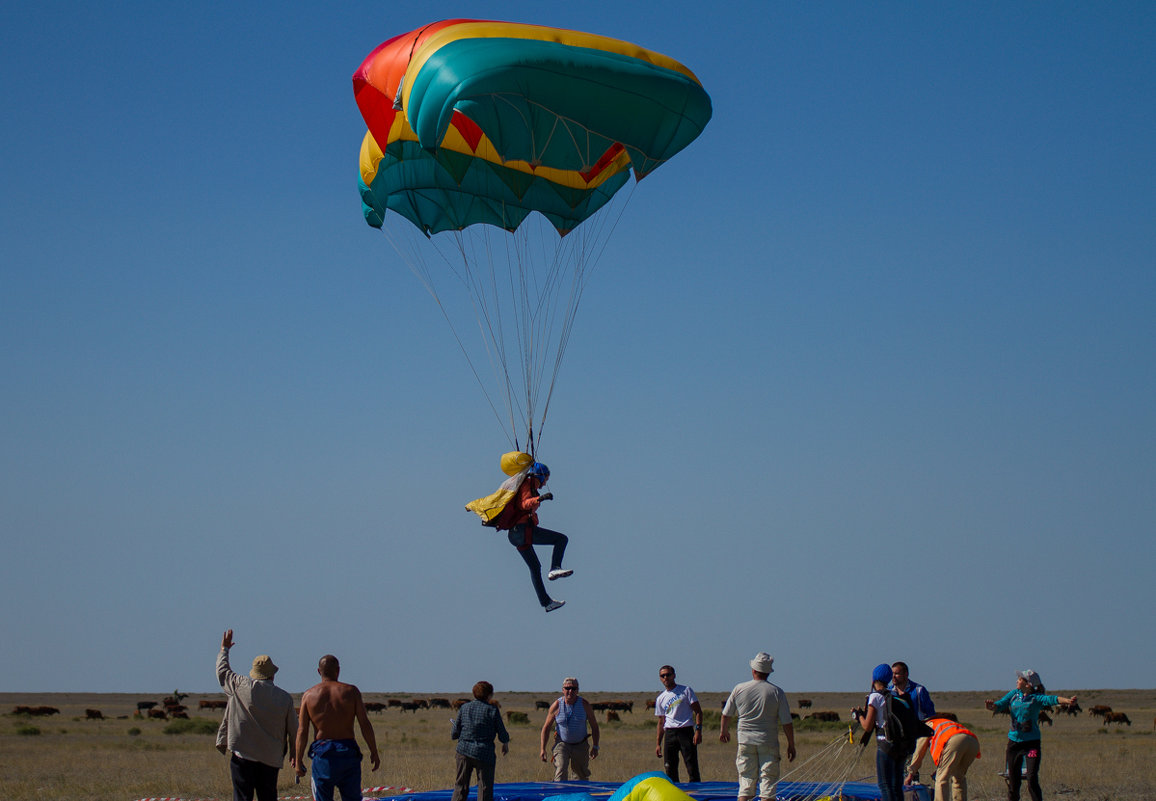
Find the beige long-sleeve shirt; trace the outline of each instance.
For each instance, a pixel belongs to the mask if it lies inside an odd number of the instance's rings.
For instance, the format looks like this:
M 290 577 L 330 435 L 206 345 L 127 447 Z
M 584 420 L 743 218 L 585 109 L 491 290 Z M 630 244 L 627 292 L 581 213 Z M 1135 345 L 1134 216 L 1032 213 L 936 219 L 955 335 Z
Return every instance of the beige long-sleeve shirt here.
M 218 732 L 217 745 L 225 751 L 235 753 L 243 758 L 279 768 L 283 766 L 284 757 L 294 743 L 298 725 L 292 696 L 269 680 L 258 680 L 236 673 L 230 668 L 227 649 L 221 648 L 217 660 L 218 680 L 228 699 L 224 719 Z

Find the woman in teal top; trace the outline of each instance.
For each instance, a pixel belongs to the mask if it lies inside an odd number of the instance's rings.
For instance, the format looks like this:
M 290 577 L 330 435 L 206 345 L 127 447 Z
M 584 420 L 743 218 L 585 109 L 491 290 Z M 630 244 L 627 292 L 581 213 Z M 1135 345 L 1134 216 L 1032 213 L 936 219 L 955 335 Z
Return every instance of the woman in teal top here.
M 1022 769 L 1025 763 L 1029 791 L 1032 801 L 1042 801 L 1042 793 L 1038 779 L 1041 737 L 1038 721 L 1039 713 L 1047 707 L 1063 704 L 1067 705 L 1076 703 L 1076 695 L 1069 698 L 1044 694 L 1044 687 L 1038 673 L 1033 670 L 1017 671 L 1017 688 L 997 701 L 989 699 L 985 702 L 987 710 L 1010 713 L 1011 719 L 1007 752 L 1008 801 L 1019 801 Z

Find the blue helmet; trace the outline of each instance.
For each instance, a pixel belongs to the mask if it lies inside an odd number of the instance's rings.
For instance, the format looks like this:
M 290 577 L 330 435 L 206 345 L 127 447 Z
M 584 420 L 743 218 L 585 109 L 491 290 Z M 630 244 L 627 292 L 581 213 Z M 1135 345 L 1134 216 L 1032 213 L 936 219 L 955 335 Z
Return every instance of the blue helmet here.
M 540 483 L 544 483 L 548 481 L 550 474 L 548 466 L 540 462 L 534 462 L 531 466 L 528 474 L 538 479 Z

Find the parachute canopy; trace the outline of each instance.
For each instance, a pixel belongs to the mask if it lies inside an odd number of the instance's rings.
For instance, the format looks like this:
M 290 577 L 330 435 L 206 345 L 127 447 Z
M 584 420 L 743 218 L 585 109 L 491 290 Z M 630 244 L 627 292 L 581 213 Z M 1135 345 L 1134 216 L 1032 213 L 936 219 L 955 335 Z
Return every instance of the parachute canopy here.
M 671 58 L 620 40 L 556 28 L 505 22 L 446 20 L 385 41 L 368 56 L 353 76 L 355 98 L 369 130 L 362 147 L 361 178 L 365 216 L 370 225 L 380 226 L 386 209 L 394 210 L 428 233 L 486 223 L 514 231 L 530 211 L 541 211 L 561 234 L 569 231 L 600 208 L 626 181 L 631 168 L 640 179 L 695 140 L 712 116 L 709 96 L 691 71 Z
M 355 97 L 367 128 L 360 151 L 360 190 L 365 221 L 383 231 L 437 301 L 496 416 L 502 419 L 493 395 L 503 395 L 514 448 L 534 453 L 589 270 L 597 260 L 616 222 L 609 207 L 633 174 L 638 180 L 669 160 L 697 137 L 711 118 L 711 101 L 694 73 L 673 59 L 618 39 L 537 25 L 456 19 L 436 22 L 384 42 L 370 53 L 352 76 Z M 483 338 L 484 351 L 471 353 L 455 325 L 456 310 L 468 307 L 440 294 L 446 285 L 464 287 Z M 477 366 L 486 360 L 493 366 L 496 382 L 484 382 Z M 396 230 L 388 219 L 407 220 Z

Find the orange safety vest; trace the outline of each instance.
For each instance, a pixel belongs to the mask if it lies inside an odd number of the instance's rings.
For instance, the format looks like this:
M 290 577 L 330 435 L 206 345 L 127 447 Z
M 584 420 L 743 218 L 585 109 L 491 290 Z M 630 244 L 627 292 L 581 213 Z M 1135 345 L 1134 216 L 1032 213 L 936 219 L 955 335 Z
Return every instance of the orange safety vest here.
M 963 734 L 976 737 L 973 733 L 958 723 L 945 718 L 933 718 L 925 721 L 933 730 L 930 749 L 933 762 L 937 765 L 939 764 L 943 749 L 949 739 L 958 734 Z

